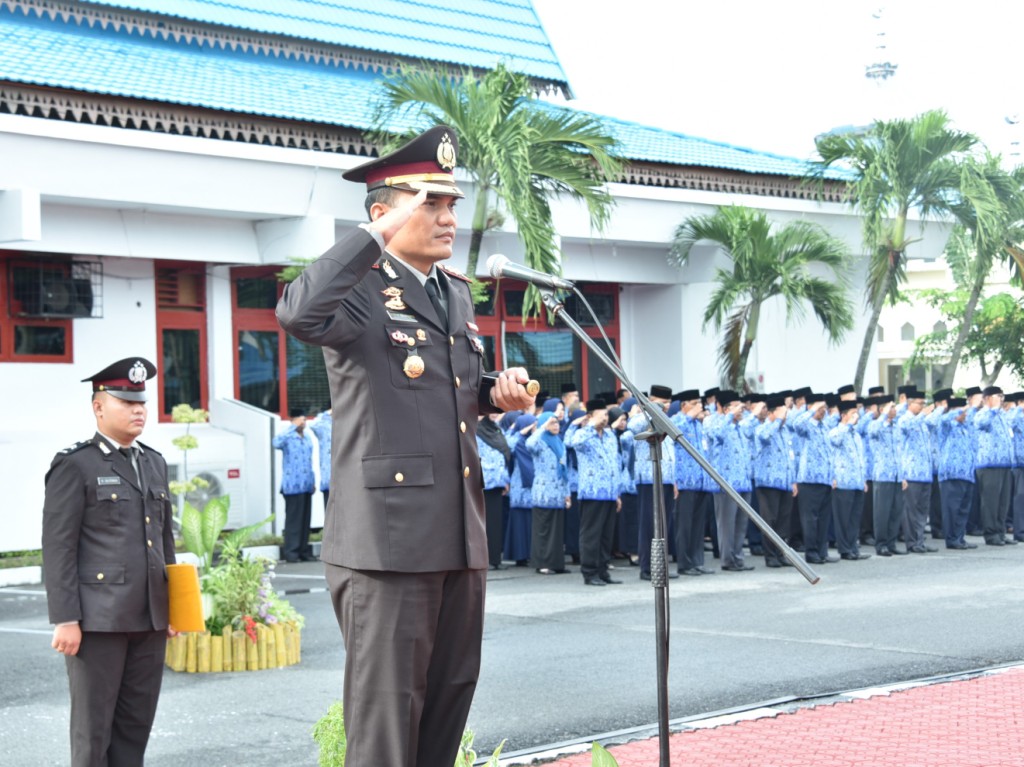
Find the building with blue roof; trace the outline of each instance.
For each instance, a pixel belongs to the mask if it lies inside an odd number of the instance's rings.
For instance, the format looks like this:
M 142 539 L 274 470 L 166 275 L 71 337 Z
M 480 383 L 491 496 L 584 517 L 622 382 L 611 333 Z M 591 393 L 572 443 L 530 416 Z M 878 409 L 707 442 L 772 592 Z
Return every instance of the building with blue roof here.
M 147 439 L 180 471 L 180 452 L 170 443 L 183 429 L 170 421 L 170 409 L 181 401 L 211 410 L 211 424 L 195 427 L 201 446 L 188 460 L 232 497 L 232 525 L 263 519 L 278 501 L 271 436 L 292 406 L 315 413 L 329 406 L 321 353 L 284 336 L 273 317 L 281 269 L 295 258 L 313 258 L 363 219 L 362 190 L 340 176 L 377 150 L 366 138 L 380 81 L 397 67 L 427 61 L 448 65 L 454 73 L 485 70 L 500 61 L 529 76 L 554 109 L 571 108 L 571 87 L 529 0 L 453 0 L 438 6 L 403 0 L 64 0 L 0 0 L 0 394 L 34 393 L 50 405 L 45 423 L 30 411 L 10 413 L 0 429 L 0 464 L 40 478 L 55 451 L 92 430 L 72 385 L 113 355 L 146 354 L 160 369 Z M 684 218 L 730 203 L 767 209 L 779 220 L 806 219 L 820 222 L 860 250 L 860 223 L 841 202 L 842 176 L 828 180 L 828 201 L 817 202 L 802 181 L 803 161 L 637 124 L 621 117 L 602 117 L 626 161 L 621 178 L 609 186 L 617 205 L 605 231 L 593 232 L 585 209 L 566 199 L 551 203 L 566 276 L 581 284 L 627 369 L 643 387 L 653 382 L 706 388 L 715 383 L 715 338 L 701 334 L 701 318 L 716 267 L 726 263 L 713 247 L 697 247 L 686 269 L 669 266 L 666 255 L 674 229 Z M 571 376 L 586 397 L 617 385 L 562 328 L 519 318 L 523 286 L 504 280 L 492 306 L 481 307 L 478 322 L 494 367 L 531 355 L 541 379 Z M 755 362 L 769 387 L 812 381 L 823 390 L 845 382 L 857 350 L 823 347 L 814 326 L 786 330 L 782 311 L 765 310 L 763 358 Z M 42 483 L 14 483 L 4 519 L 3 548 L 36 548 L 39 532 Z M 522 262 L 522 246 L 511 223 L 485 233 L 480 265 L 496 252 Z M 469 233 L 459 232 L 453 266 L 464 265 Z M 471 178 L 459 179 L 471 211 L 475 196 Z M 935 235 L 923 230 L 919 249 L 935 248 Z

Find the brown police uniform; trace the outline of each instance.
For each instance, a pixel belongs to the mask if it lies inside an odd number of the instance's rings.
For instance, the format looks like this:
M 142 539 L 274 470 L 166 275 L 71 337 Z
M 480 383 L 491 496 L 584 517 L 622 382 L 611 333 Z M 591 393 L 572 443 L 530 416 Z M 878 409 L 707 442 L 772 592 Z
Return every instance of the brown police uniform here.
M 70 446 L 55 456 L 45 479 L 42 544 L 49 617 L 52 624 L 79 622 L 83 638 L 77 655 L 65 657 L 71 697 L 71 750 L 73 767 L 142 765 L 161 685 L 168 619 L 168 600 L 165 565 L 175 561 L 166 462 L 158 452 L 136 441 L 138 472 L 116 444 L 97 432 L 91 439 Z M 137 383 L 123 382 L 141 392 Z
M 321 552 L 346 647 L 344 695 L 349 767 L 429 767 L 453 763 L 475 688 L 479 667 L 486 569 L 488 565 L 481 469 L 475 436 L 478 412 L 491 412 L 488 385 L 482 383 L 483 347 L 477 333 L 467 279 L 440 268 L 436 271 L 447 296 L 447 323 L 440 317 L 421 281 L 381 247 L 370 233 L 358 228 L 338 242 L 286 288 L 276 312 L 283 329 L 302 341 L 323 346 L 332 395 L 333 433 L 332 485 Z M 463 196 L 451 181 L 456 141 L 453 130 L 442 127 L 427 132 L 393 154 L 346 173 L 346 178 L 416 190 L 420 188 L 451 196 Z

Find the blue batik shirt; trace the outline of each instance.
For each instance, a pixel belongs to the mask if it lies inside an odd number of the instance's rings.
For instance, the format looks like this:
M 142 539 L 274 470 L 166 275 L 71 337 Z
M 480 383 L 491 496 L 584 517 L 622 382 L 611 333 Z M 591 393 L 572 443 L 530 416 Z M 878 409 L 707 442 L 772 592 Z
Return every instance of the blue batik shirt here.
M 1013 466 L 1013 438 L 1011 422 L 1006 412 L 1000 409 L 984 407 L 974 416 L 974 426 L 977 431 L 978 447 L 976 462 L 977 468 L 1008 468 Z
M 827 429 L 823 421 L 814 419 L 812 411 L 805 410 L 796 416 L 793 422 L 793 427 L 802 440 L 802 448 L 797 470 L 797 482 L 804 484 L 822 484 L 832 486 L 832 462 L 831 447 L 827 437 Z
M 634 435 L 634 452 L 635 484 L 640 485 L 653 485 L 653 463 L 651 457 L 650 443 L 645 440 L 636 440 L 635 435 L 645 432 L 649 430 L 649 422 L 645 414 L 641 413 L 629 419 L 627 427 Z M 661 451 L 661 468 L 662 484 L 675 484 L 675 452 L 673 442 L 666 436 L 662 442 Z
M 541 439 L 545 430 L 538 428 L 527 437 L 526 445 L 534 460 L 534 478 L 531 495 L 532 507 L 552 509 L 565 509 L 565 498 L 570 494 L 564 455 L 560 460 L 551 448 Z
M 941 444 L 938 468 L 938 481 L 959 480 L 975 483 L 975 466 L 976 440 L 970 414 L 962 424 L 956 420 L 962 409 L 958 409 L 944 413 L 940 424 Z
M 869 480 L 873 477 L 873 455 L 872 444 L 868 436 L 868 426 L 878 416 L 861 409 L 860 416 L 856 428 L 861 437 L 865 455 L 866 475 Z
M 523 486 L 523 471 L 518 457 L 515 452 L 515 446 L 527 438 L 517 432 L 510 435 L 508 440 L 514 456 L 513 469 L 510 478 L 509 503 L 511 508 L 528 509 L 532 508 L 532 488 Z
M 922 483 L 931 483 L 933 479 L 931 445 L 926 420 L 927 416 L 922 412 L 915 415 L 907 411 L 897 418 L 897 432 L 899 443 L 899 459 L 898 481 Z
M 942 431 L 941 426 L 943 416 L 946 411 L 946 406 L 936 406 L 931 414 L 926 417 L 926 425 L 928 430 L 931 448 L 933 475 L 938 475 L 938 470 L 939 457 L 941 450 Z
M 635 441 L 633 433 L 627 428 L 620 433 L 620 486 L 621 494 L 636 495 L 636 491 L 634 456 Z
M 1010 417 L 1011 425 L 1013 432 L 1014 460 L 1013 465 L 1016 467 L 1024 467 L 1024 409 L 1020 405 L 1016 405 L 1007 413 Z
M 510 485 L 511 479 L 508 470 L 508 464 L 503 453 L 485 442 L 477 435 L 477 441 L 483 477 L 483 488 L 486 490 L 500 488 L 504 489 Z
M 750 492 L 752 488 L 751 482 L 752 474 L 749 436 L 754 430 L 758 423 L 757 419 L 747 413 L 737 423 L 731 415 L 725 414 L 715 418 L 710 427 L 706 427 L 705 431 L 713 456 L 711 463 L 718 472 L 737 492 Z M 716 482 L 710 491 L 716 493 L 722 491 Z
M 674 444 L 675 454 L 675 479 L 677 488 L 682 491 L 710 491 L 710 485 L 715 484 L 710 478 L 707 473 L 685 449 L 678 444 Z M 707 457 L 707 441 L 704 434 L 702 422 L 679 411 L 671 419 L 683 436 L 702 456 Z
M 307 424 L 317 438 L 319 459 L 320 491 L 329 491 L 331 476 L 331 451 L 333 420 L 331 414 L 324 412 Z
M 873 482 L 898 482 L 899 452 L 899 442 L 897 438 L 896 419 L 890 420 L 887 415 L 880 413 L 869 425 L 867 431 L 873 457 L 872 464 L 872 472 L 869 476 Z
M 576 493 L 578 489 L 579 474 L 578 459 L 574 449 L 571 445 L 571 440 L 579 428 L 578 424 L 570 423 L 562 430 L 561 434 L 566 450 L 566 464 L 569 488 L 571 493 Z
M 580 500 L 617 500 L 620 494 L 619 451 L 617 439 L 608 427 L 600 433 L 590 425 L 575 430 L 571 437 L 567 436 L 576 452 L 579 469 L 578 473 L 579 479 L 577 495 Z
M 759 487 L 790 491 L 796 480 L 796 471 L 795 454 L 789 442 L 786 426 L 781 419 L 765 421 L 755 428 L 755 441 L 759 448 L 753 463 L 753 472 L 754 484 Z
M 867 479 L 866 462 L 862 438 L 855 426 L 841 423 L 829 431 L 828 436 L 833 449 L 833 476 L 836 490 L 864 490 Z
M 303 431 L 301 435 L 293 423 L 274 438 L 272 443 L 274 448 L 283 450 L 281 492 L 285 495 L 292 495 L 312 493 L 316 490 L 312 459 L 313 447 L 313 439 L 309 431 Z

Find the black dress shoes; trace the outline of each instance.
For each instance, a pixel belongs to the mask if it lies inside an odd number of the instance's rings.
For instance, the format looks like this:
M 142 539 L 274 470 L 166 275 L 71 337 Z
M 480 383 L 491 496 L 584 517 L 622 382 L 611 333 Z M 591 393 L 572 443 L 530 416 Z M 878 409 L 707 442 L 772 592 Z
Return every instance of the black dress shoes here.
M 872 556 L 870 554 L 862 553 L 847 553 L 845 554 L 841 554 L 841 559 L 849 561 L 856 561 L 868 559 Z
M 614 578 L 607 574 L 602 574 L 598 576 L 603 583 L 608 584 L 619 584 L 623 583 L 622 581 Z
M 919 545 L 908 548 L 909 552 L 918 554 L 933 553 L 937 551 L 937 548 L 927 545 Z
M 695 576 L 693 577 L 704 575 L 699 569 L 695 568 L 691 568 L 680 571 L 680 574 L 686 576 Z
M 962 543 L 947 544 L 946 549 L 957 550 L 966 550 L 977 549 L 977 544 L 976 544 L 966 542 Z
M 721 569 L 725 571 L 737 572 L 746 571 L 750 571 L 756 568 L 752 565 L 742 564 L 739 565 L 723 565 Z
M 585 585 L 594 586 L 600 586 L 602 587 L 607 585 L 605 581 L 596 576 L 587 579 L 584 581 Z
M 639 575 L 640 579 L 641 580 L 651 581 L 651 577 L 650 573 L 646 573 L 641 571 Z
M 695 569 L 700 570 L 701 574 L 707 575 L 714 574 L 717 572 L 714 569 L 703 566 L 699 566 Z
M 876 549 L 876 555 L 883 557 L 890 557 L 894 554 L 890 549 L 886 548 Z
M 902 551 L 894 546 L 888 550 L 894 555 L 898 555 L 900 556 L 908 554 L 908 551 Z

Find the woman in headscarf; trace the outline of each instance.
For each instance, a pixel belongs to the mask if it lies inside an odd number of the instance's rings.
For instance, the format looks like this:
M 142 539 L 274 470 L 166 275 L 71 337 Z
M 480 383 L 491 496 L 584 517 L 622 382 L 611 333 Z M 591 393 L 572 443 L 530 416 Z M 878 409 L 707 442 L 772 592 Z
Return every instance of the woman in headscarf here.
M 564 513 L 571 501 L 565 459 L 565 448 L 559 433 L 561 424 L 553 411 L 543 411 L 537 419 L 536 430 L 526 439 L 526 446 L 533 458 L 531 563 L 538 573 L 547 575 L 566 572 L 564 546 Z
M 502 416 L 501 412 L 487 415 L 481 415 L 476 434 L 483 476 L 485 508 L 485 518 L 488 549 L 489 567 L 493 570 L 506 569 L 502 563 L 503 541 L 502 509 L 503 505 L 502 497 L 508 493 L 510 486 L 510 467 L 512 463 L 512 452 L 509 444 L 498 423 Z
M 509 513 L 505 537 L 505 559 L 515 562 L 517 566 L 526 567 L 530 556 L 532 517 L 532 487 L 534 476 L 534 468 L 533 457 L 526 448 L 526 439 L 534 429 L 537 420 L 534 415 L 526 413 L 517 417 L 508 434 L 513 454 L 513 469 L 511 476 L 509 496 Z

